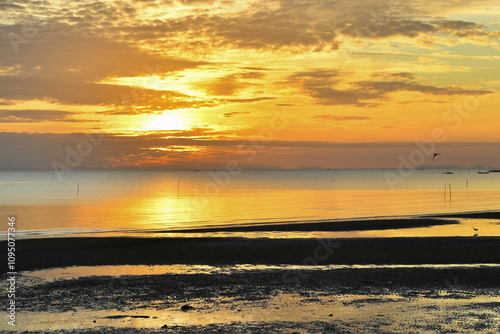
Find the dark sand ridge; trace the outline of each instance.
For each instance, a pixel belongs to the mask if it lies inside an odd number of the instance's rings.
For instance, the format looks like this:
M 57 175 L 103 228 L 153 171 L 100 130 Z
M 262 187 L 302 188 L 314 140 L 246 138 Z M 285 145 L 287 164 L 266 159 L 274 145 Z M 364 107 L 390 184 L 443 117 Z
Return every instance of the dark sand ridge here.
M 417 238 L 371 238 L 323 240 L 317 239 L 218 238 L 200 237 L 184 238 L 112 237 L 69 237 L 59 238 L 19 239 L 16 243 L 17 270 L 24 270 L 81 265 L 144 264 L 277 264 L 314 264 L 315 259 L 319 259 L 318 264 L 406 264 L 500 263 L 500 237 L 439 237 Z M 404 228 L 412 228 L 451 224 L 458 224 L 457 220 L 428 217 L 411 218 L 369 219 L 360 220 L 302 223 L 286 223 L 280 224 L 224 227 L 177 231 L 186 233 L 217 232 L 281 231 L 339 231 L 378 230 Z M 472 215 L 477 216 L 481 214 L 500 217 L 498 211 L 467 214 L 458 214 L 459 217 Z M 0 244 L 1 252 L 5 254 L 7 248 L 4 240 Z M 7 265 L 3 261 L 2 269 Z
M 463 213 L 445 214 L 433 215 L 434 217 L 445 218 L 459 218 L 480 219 L 496 219 L 500 220 L 500 212 L 496 211 L 491 211 L 489 212 L 475 212 Z
M 107 238 L 55 238 L 18 240 L 16 247 L 17 271 L 79 265 L 148 264 L 309 264 L 433 264 L 500 263 L 500 237 L 442 237 L 420 238 L 370 238 L 348 239 L 270 239 L 260 238 L 256 239 L 244 238 L 148 238 L 111 237 Z M 6 245 L 4 240 L 0 246 L 5 257 Z M 6 264 L 2 264 L 4 271 Z
M 442 225 L 458 224 L 458 220 L 431 218 L 420 218 L 396 218 L 374 219 L 360 219 L 336 221 L 306 222 L 297 222 L 271 223 L 260 225 L 255 224 L 221 227 L 198 228 L 175 230 L 167 230 L 149 231 L 147 232 L 166 233 L 195 233 L 218 232 L 255 232 L 278 231 L 353 231 L 380 230 L 410 228 L 417 228 Z

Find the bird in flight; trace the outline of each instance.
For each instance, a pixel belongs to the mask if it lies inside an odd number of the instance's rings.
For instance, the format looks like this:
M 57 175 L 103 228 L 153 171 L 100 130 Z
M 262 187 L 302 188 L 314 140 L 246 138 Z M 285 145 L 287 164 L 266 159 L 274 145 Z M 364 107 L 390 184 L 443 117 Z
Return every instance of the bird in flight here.
M 438 153 L 434 153 L 432 160 L 434 160 L 435 157 L 442 154 Z

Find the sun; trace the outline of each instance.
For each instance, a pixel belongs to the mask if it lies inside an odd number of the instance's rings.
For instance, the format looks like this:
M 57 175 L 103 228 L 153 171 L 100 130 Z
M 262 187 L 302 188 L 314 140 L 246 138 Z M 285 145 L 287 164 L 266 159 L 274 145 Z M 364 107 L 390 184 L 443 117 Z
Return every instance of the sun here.
M 164 114 L 148 116 L 142 129 L 144 131 L 151 131 L 174 130 L 180 130 L 188 128 L 188 123 L 184 117 L 177 111 L 167 111 L 163 113 Z

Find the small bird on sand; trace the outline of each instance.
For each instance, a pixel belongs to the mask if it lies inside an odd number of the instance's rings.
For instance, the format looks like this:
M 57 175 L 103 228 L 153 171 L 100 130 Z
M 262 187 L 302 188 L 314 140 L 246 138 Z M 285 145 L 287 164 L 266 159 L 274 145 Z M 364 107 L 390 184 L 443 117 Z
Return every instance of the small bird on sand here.
M 477 228 L 473 227 L 472 226 L 473 230 L 477 232 L 479 230 Z
M 434 160 L 435 157 L 442 154 L 438 153 L 434 153 L 432 160 Z

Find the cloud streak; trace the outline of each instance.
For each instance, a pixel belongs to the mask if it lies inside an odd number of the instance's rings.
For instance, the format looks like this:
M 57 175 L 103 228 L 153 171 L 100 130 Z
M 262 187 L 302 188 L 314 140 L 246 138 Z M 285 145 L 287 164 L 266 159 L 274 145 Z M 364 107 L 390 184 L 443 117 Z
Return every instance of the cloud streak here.
M 96 148 L 89 156 L 84 158 L 78 169 L 138 169 L 191 168 L 223 168 L 228 161 L 234 159 L 246 165 L 252 166 L 246 162 L 246 149 L 256 148 L 250 142 L 237 139 L 212 139 L 215 134 L 222 134 L 211 129 L 193 129 L 188 131 L 175 131 L 133 136 L 118 134 L 107 134 L 103 136 L 103 144 Z M 415 148 L 415 142 L 335 142 L 299 140 L 295 141 L 273 141 L 262 150 L 253 164 L 288 168 L 302 165 L 306 157 L 323 160 L 322 168 L 332 167 L 341 168 L 365 168 L 366 158 L 375 162 L 375 167 L 391 168 L 391 159 L 397 158 L 398 152 L 406 152 Z M 56 161 L 64 163 L 68 152 L 66 147 L 76 147 L 81 140 L 87 140 L 86 136 L 78 133 L 66 134 L 36 134 L 0 133 L 0 170 L 52 170 L 52 163 Z M 500 164 L 500 159 L 491 153 L 498 151 L 498 142 L 449 142 L 441 144 L 440 150 L 450 155 L 470 154 L 481 158 L 478 162 L 491 165 Z M 466 160 L 457 159 L 453 162 L 467 164 Z M 319 159 L 326 152 L 331 159 Z M 343 162 L 346 158 L 347 166 Z
M 328 115 L 317 115 L 312 117 L 315 119 L 321 121 L 351 121 L 370 120 L 374 118 L 365 116 L 343 115 L 332 115 L 326 114 Z
M 411 92 L 415 92 L 430 95 L 452 96 L 455 95 L 483 95 L 495 93 L 493 91 L 482 89 L 469 89 L 458 87 L 442 87 L 420 84 L 414 81 L 414 76 L 410 73 L 388 73 L 382 74 L 376 73 L 375 77 L 382 77 L 386 79 L 394 78 L 400 80 L 362 81 L 356 81 L 350 82 L 351 89 L 342 89 L 335 87 L 340 83 L 344 83 L 349 74 L 336 70 L 318 70 L 313 71 L 297 73 L 289 77 L 291 83 L 299 83 L 304 93 L 315 99 L 317 104 L 326 105 L 352 105 L 360 107 L 373 106 L 380 103 L 378 100 L 387 98 L 389 94 L 402 91 Z
M 0 123 L 32 123 L 55 122 L 80 122 L 81 120 L 74 119 L 73 117 L 75 113 L 59 110 L 0 110 Z

